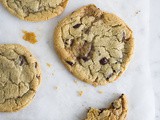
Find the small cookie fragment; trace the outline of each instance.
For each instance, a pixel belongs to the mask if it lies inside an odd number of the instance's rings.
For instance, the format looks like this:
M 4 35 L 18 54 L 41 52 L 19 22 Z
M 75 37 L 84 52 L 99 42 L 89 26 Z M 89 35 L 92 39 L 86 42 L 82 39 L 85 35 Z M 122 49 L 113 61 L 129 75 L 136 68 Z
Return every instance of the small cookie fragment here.
M 103 94 L 105 92 L 101 90 L 98 90 L 99 95 L 100 94 Z
M 87 118 L 84 120 L 126 120 L 126 118 L 128 110 L 127 99 L 125 95 L 123 93 L 120 98 L 116 100 L 111 104 L 109 108 L 101 109 L 90 108 L 89 112 L 87 114 Z
M 60 88 L 58 86 L 54 86 L 54 89 L 57 90 Z
M 0 48 L 0 112 L 15 112 L 20 110 L 30 104 L 35 95 L 38 88 L 40 84 L 41 80 L 41 73 L 40 66 L 37 61 L 29 51 L 24 47 L 18 44 L 6 44 L 2 45 L 1 43 Z
M 116 15 L 102 11 L 94 5 L 89 5 L 81 8 L 75 11 L 60 22 L 56 28 L 54 35 L 54 45 L 56 50 L 62 61 L 68 70 L 75 76 L 79 79 L 95 86 L 101 85 L 105 85 L 114 81 L 125 71 L 133 53 L 134 41 L 131 29 L 118 17 Z
M 47 67 L 49 67 L 50 69 L 51 65 L 52 64 L 47 63 L 46 62 Z
M 63 12 L 68 2 L 68 0 L 1 0 L 1 2 L 10 13 L 14 15 L 23 20 L 30 21 L 42 21 L 50 19 L 59 15 Z
M 81 96 L 85 93 L 82 91 L 78 91 L 78 95 Z
M 78 82 L 78 80 L 74 80 L 74 83 L 77 84 Z

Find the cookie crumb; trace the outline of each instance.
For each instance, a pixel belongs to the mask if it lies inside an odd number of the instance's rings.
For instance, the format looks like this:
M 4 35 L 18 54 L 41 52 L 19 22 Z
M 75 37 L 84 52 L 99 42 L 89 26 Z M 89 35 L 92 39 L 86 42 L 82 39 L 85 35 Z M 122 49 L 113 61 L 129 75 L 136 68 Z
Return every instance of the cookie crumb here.
M 78 82 L 78 80 L 74 80 L 74 83 L 77 84 Z
M 99 95 L 100 94 L 101 94 L 105 93 L 101 90 L 98 90 Z
M 54 86 L 54 89 L 57 90 L 59 89 L 58 86 Z
M 52 64 L 47 63 L 46 64 L 50 69 L 51 65 Z
M 142 11 L 139 10 L 135 12 L 136 15 L 140 13 Z
M 78 91 L 78 95 L 81 96 L 85 93 L 82 91 Z
M 33 32 L 31 32 L 23 31 L 24 35 L 23 38 L 24 40 L 29 42 L 33 44 L 37 43 L 38 42 L 36 36 L 37 35 Z

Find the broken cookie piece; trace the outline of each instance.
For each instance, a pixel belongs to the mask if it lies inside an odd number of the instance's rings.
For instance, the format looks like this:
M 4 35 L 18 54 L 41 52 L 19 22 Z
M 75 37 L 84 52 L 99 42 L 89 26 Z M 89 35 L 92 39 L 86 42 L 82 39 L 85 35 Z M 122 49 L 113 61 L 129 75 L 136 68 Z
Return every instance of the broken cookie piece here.
M 125 95 L 123 94 L 119 97 L 121 98 L 119 98 L 112 103 L 109 108 L 101 109 L 90 108 L 89 112 L 87 114 L 87 118 L 84 120 L 126 120 L 126 118 L 128 110 L 127 99 Z
M 75 11 L 60 22 L 57 27 L 54 34 L 54 42 L 55 48 L 62 61 L 69 71 L 79 79 L 83 81 L 91 84 L 95 86 L 101 85 L 105 85 L 114 81 L 125 71 L 133 53 L 134 41 L 131 29 L 118 17 L 116 15 L 102 11 L 94 5 L 89 5 L 81 8 Z
M 1 43 L 0 48 L 0 112 L 15 112 L 20 110 L 30 104 L 35 95 L 42 78 L 41 73 L 40 66 L 37 61 L 29 51 L 24 47 L 20 45 L 16 44 L 6 44 L 2 45 Z

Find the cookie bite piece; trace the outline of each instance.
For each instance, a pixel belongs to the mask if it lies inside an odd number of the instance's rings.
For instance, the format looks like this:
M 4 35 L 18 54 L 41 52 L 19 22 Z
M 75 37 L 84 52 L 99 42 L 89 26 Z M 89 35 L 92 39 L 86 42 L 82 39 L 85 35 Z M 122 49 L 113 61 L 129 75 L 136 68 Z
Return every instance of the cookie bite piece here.
M 63 63 L 70 72 L 79 79 L 95 86 L 101 85 L 105 85 L 114 81 L 125 71 L 133 53 L 134 41 L 131 29 L 118 17 L 116 15 L 102 11 L 94 5 L 89 5 L 81 8 L 75 11 L 70 15 L 65 18 L 61 21 L 59 23 L 55 30 L 54 35 L 54 45 L 57 52 L 59 56 Z
M 125 95 L 123 94 L 119 97 L 121 98 L 119 98 L 113 102 L 112 103 L 109 108 L 101 109 L 90 108 L 90 109 L 87 114 L 87 118 L 84 120 L 126 120 L 126 118 L 128 110 L 127 99 Z

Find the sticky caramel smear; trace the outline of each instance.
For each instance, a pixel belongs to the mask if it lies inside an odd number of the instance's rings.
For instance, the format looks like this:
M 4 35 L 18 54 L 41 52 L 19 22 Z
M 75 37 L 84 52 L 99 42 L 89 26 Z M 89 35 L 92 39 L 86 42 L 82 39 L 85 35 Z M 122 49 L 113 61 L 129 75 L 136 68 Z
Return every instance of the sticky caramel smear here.
M 36 38 L 36 36 L 34 32 L 31 32 L 23 31 L 24 35 L 23 38 L 24 40 L 29 42 L 33 44 L 36 44 L 34 43 L 38 42 Z

